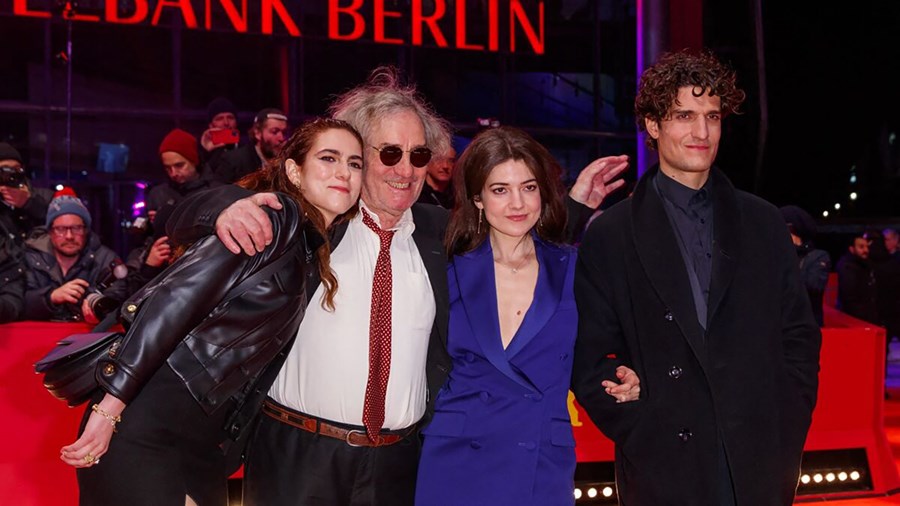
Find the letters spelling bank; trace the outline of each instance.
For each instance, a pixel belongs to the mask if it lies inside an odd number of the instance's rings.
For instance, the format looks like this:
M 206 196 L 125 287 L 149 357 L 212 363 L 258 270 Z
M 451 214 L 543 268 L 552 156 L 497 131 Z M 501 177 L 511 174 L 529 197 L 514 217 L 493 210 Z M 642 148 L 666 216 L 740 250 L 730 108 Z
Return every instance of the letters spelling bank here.
M 501 49 L 511 51 L 526 50 L 540 55 L 544 54 L 545 30 L 545 8 L 542 0 L 527 10 L 519 0 L 507 0 L 503 2 L 504 12 L 501 12 L 501 0 L 487 0 L 487 39 L 477 41 L 467 40 L 468 9 L 483 5 L 482 1 L 459 0 L 454 2 L 455 16 L 454 33 L 447 35 L 438 23 L 449 14 L 446 0 L 411 0 L 408 12 L 392 11 L 385 7 L 386 0 L 249 0 L 260 2 L 259 20 L 249 19 L 247 6 L 248 0 L 157 0 L 151 12 L 150 0 L 133 0 L 134 12 L 120 13 L 118 0 L 103 0 L 104 9 L 101 15 L 98 9 L 89 14 L 76 12 L 67 16 L 74 21 L 102 22 L 126 25 L 147 24 L 157 26 L 164 11 L 180 15 L 186 28 L 209 30 L 213 28 L 212 13 L 217 10 L 225 14 L 229 23 L 216 29 L 231 29 L 239 33 L 247 33 L 251 22 L 259 22 L 259 33 L 271 35 L 276 22 L 291 36 L 301 37 L 302 33 L 286 5 L 299 8 L 314 1 L 327 2 L 328 39 L 349 41 L 361 39 L 370 29 L 372 40 L 377 43 L 401 45 L 409 43 L 420 47 L 426 37 L 438 47 L 490 52 L 501 51 L 500 23 L 508 24 L 508 44 Z M 13 14 L 20 17 L 51 18 L 50 10 L 38 6 L 46 6 L 47 2 L 39 0 L 13 0 Z M 389 20 L 410 24 L 409 41 L 387 32 L 385 24 Z M 527 45 L 517 44 L 518 36 L 523 36 Z M 203 16 L 203 25 L 198 24 L 198 13 Z

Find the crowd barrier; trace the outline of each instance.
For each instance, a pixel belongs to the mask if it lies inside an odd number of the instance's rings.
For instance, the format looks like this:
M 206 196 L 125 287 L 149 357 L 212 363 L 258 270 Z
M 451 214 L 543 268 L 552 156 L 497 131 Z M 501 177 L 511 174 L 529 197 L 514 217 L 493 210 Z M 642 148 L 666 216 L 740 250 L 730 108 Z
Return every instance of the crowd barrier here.
M 851 318 L 826 306 L 826 327 L 823 332 L 819 397 L 806 447 L 806 453 L 814 458 L 804 460 L 804 473 L 810 476 L 810 482 L 801 486 L 798 501 L 892 493 L 900 489 L 900 481 L 883 425 L 884 373 L 884 329 Z M 71 334 L 90 331 L 87 325 L 74 323 L 19 322 L 0 326 L 0 382 L 3 386 L 0 404 L 4 443 L 0 452 L 0 496 L 5 504 L 70 506 L 77 504 L 77 488 L 74 470 L 59 460 L 59 448 L 74 441 L 84 406 L 72 409 L 47 393 L 32 365 L 60 339 Z M 613 444 L 601 434 L 573 401 L 570 405 L 577 445 L 576 449 L 579 465 L 577 481 L 612 485 Z M 816 466 L 835 470 L 851 456 L 847 451 L 860 453 L 865 459 L 865 488 L 840 492 L 823 477 L 818 483 L 813 480 Z M 595 491 L 597 500 L 603 499 L 603 487 Z M 829 462 L 830 455 L 839 460 Z M 583 490 L 586 501 L 588 489 Z

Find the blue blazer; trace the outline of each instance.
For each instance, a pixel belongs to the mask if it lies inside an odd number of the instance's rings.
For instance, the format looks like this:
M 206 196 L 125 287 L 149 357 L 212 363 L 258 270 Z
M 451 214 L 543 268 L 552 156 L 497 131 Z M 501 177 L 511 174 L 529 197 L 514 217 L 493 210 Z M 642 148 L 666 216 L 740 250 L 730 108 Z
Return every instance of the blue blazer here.
M 448 347 L 453 363 L 450 375 L 437 397 L 434 419 L 423 431 L 424 441 L 416 492 L 416 505 L 423 506 L 533 505 L 546 506 L 574 504 L 573 479 L 575 465 L 574 440 L 567 408 L 567 397 L 571 377 L 573 349 L 577 328 L 577 315 L 573 292 L 573 283 L 576 253 L 573 248 L 552 245 L 534 238 L 539 271 L 532 304 L 516 334 L 506 349 L 501 346 L 493 256 L 489 240 L 473 251 L 455 257 L 448 268 L 450 307 Z

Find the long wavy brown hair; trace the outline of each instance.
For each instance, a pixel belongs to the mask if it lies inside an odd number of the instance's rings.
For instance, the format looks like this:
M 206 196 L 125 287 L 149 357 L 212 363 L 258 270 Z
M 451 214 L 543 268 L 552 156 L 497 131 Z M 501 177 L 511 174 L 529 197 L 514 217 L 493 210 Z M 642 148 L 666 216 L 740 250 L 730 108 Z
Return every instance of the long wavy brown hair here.
M 678 52 L 666 53 L 657 62 L 642 73 L 634 108 L 637 125 L 640 131 L 646 131 L 645 119 L 658 123 L 668 118 L 671 108 L 676 104 L 679 89 L 688 86 L 692 87 L 694 96 L 699 97 L 708 92 L 711 96 L 719 96 L 721 101 L 720 108 L 723 118 L 731 114 L 740 114 L 739 108 L 746 97 L 745 92 L 737 87 L 735 70 L 721 62 L 709 51 L 698 52 L 689 50 L 683 50 Z M 648 135 L 645 142 L 652 149 L 657 149 L 657 140 Z
M 475 249 L 487 238 L 490 228 L 486 222 L 479 225 L 480 210 L 475 206 L 475 201 L 480 195 L 491 172 L 495 167 L 509 160 L 522 161 L 533 173 L 539 189 L 542 205 L 541 217 L 534 229 L 537 235 L 545 241 L 560 244 L 564 242 L 565 235 L 566 211 L 563 199 L 564 191 L 561 178 L 562 169 L 547 149 L 522 130 L 510 127 L 499 127 L 484 131 L 476 136 L 459 158 L 453 174 L 453 186 L 457 205 L 452 212 L 445 238 L 445 246 L 449 255 L 461 254 Z
M 350 124 L 344 121 L 328 118 L 318 118 L 301 125 L 283 145 L 277 157 L 260 170 L 246 176 L 236 183 L 241 187 L 258 192 L 282 192 L 292 197 L 298 202 L 306 217 L 323 237 L 328 237 L 328 231 L 322 213 L 304 197 L 300 189 L 289 179 L 285 166 L 286 159 L 295 160 L 302 172 L 306 157 L 318 136 L 329 130 L 337 129 L 349 132 L 364 146 L 361 136 Z M 321 303 L 323 308 L 329 311 L 334 311 L 334 299 L 339 285 L 330 266 L 330 248 L 327 241 L 316 250 L 320 278 L 325 288 L 325 293 Z M 336 218 L 331 227 L 354 216 L 358 208 L 355 204 L 351 209 Z

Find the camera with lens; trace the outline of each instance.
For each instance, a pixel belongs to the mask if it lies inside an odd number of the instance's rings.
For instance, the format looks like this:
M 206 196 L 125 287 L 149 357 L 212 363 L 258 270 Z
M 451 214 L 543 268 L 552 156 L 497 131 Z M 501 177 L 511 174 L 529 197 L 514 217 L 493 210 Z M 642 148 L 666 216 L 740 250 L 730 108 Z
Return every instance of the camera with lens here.
M 116 281 L 125 278 L 128 273 L 128 269 L 126 265 L 117 261 L 113 261 L 110 265 L 108 274 L 94 287 L 91 288 L 89 293 L 84 298 L 98 320 L 102 320 L 119 307 L 122 301 L 102 294 L 109 287 Z
M 26 185 L 27 181 L 24 169 L 25 168 L 5 165 L 0 167 L 0 186 L 4 186 L 16 188 Z

